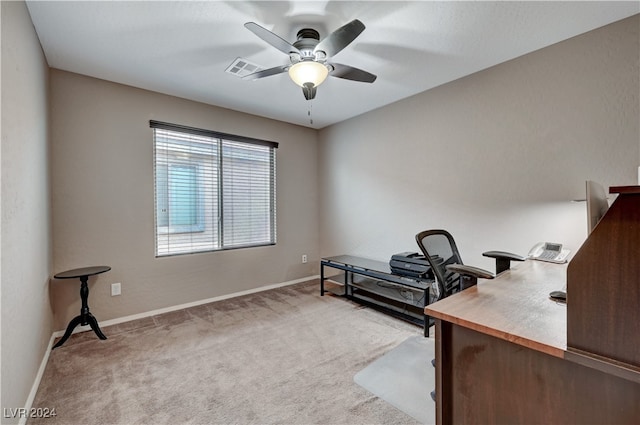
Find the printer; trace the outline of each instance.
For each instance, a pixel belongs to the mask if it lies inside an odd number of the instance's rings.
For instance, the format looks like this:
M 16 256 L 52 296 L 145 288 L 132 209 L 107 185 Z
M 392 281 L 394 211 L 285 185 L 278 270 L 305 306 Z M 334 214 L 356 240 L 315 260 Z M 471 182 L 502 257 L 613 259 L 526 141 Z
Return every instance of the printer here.
M 400 275 L 414 277 L 432 279 L 434 278 L 431 268 L 428 261 L 425 256 L 416 252 L 403 252 L 392 255 L 389 265 L 392 273 Z

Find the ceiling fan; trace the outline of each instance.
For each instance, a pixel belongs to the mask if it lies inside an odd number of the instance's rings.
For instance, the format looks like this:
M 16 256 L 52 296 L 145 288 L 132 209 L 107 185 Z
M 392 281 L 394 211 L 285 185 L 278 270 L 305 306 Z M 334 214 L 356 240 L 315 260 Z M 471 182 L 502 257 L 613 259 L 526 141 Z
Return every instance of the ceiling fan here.
M 297 32 L 297 41 L 291 44 L 272 32 L 253 22 L 248 22 L 244 26 L 266 42 L 289 56 L 291 64 L 266 69 L 244 76 L 243 79 L 253 80 L 287 72 L 293 81 L 302 88 L 305 98 L 310 100 L 315 98 L 317 87 L 330 75 L 334 77 L 360 82 L 373 83 L 377 77 L 369 72 L 350 66 L 328 61 L 352 42 L 365 29 L 365 25 L 360 21 L 356 19 L 339 28 L 320 41 L 318 31 L 311 28 L 303 28 Z

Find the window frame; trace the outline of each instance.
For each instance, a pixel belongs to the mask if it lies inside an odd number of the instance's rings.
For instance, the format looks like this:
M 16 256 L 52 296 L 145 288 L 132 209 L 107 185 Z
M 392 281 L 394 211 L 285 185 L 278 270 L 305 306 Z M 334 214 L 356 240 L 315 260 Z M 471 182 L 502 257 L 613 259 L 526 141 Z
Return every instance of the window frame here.
M 151 120 L 150 125 L 153 131 L 154 237 L 156 258 L 252 247 L 275 245 L 277 241 L 276 212 L 276 151 L 279 143 Z M 264 237 L 258 237 L 245 243 L 228 242 L 225 237 L 226 227 L 228 223 L 225 219 L 225 191 L 230 191 L 234 186 L 225 187 L 224 175 L 226 170 L 236 172 L 240 169 L 233 165 L 225 165 L 225 152 L 229 148 L 236 154 L 246 155 L 249 160 L 269 162 L 256 180 L 250 180 L 251 184 L 258 183 L 258 195 L 267 200 L 259 204 L 263 207 L 267 222 L 264 227 L 257 227 L 258 233 Z M 195 167 L 196 182 L 196 219 L 194 224 L 170 225 L 171 216 L 167 216 L 167 225 L 160 224 L 161 220 L 159 214 L 162 209 L 159 193 L 158 167 L 166 167 L 166 178 L 163 204 L 168 210 L 170 202 L 170 166 Z M 203 136 L 210 139 L 206 142 L 218 146 L 213 150 L 209 159 L 216 162 L 214 183 L 204 183 L 198 160 L 191 158 L 200 154 L 181 154 L 179 159 L 176 152 L 158 146 L 166 142 L 159 142 L 157 130 L 179 133 L 183 136 Z M 211 236 L 204 236 L 205 241 L 194 245 L 189 242 L 176 243 L 172 250 L 172 241 L 181 235 L 205 233 L 207 220 L 211 224 L 217 224 L 217 228 L 210 228 Z M 242 238 L 241 232 L 246 229 L 251 236 L 254 231 L 252 220 L 245 222 L 238 220 L 245 225 L 231 228 L 232 236 Z M 212 193 L 212 187 L 215 193 L 210 200 L 214 209 L 205 211 L 205 202 L 202 198 L 202 192 Z M 239 217 L 254 209 L 238 210 Z M 165 150 L 163 159 L 158 159 L 158 150 Z M 161 135 L 170 141 L 170 132 Z M 199 142 L 184 142 L 188 147 Z M 253 157 L 248 153 L 249 149 L 256 152 Z

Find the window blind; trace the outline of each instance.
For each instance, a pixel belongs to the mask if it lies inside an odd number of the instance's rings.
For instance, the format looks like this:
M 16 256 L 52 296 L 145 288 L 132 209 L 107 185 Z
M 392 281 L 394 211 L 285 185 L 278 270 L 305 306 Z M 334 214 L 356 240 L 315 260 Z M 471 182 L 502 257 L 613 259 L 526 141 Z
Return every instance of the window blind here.
M 154 150 L 155 236 L 156 256 L 163 256 L 276 244 L 275 177 L 275 151 L 277 143 L 152 121 L 149 125 L 153 128 Z

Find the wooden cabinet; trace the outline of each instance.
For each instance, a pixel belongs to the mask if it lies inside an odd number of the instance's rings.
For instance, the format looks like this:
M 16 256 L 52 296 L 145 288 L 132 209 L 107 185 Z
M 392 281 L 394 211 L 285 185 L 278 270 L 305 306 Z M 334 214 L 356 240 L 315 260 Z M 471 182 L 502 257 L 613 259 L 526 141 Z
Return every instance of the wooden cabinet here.
M 575 255 L 568 267 L 567 276 L 568 309 L 567 316 L 567 344 L 570 350 L 592 354 L 640 368 L 640 187 L 610 187 L 610 193 L 618 193 L 618 197 Z

